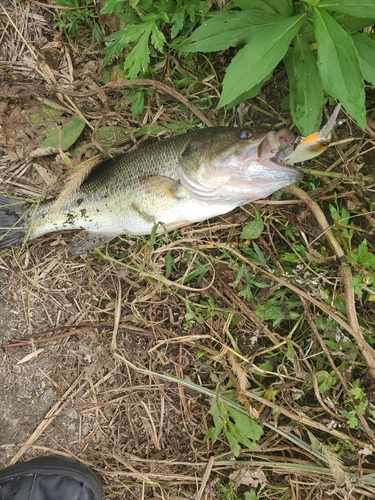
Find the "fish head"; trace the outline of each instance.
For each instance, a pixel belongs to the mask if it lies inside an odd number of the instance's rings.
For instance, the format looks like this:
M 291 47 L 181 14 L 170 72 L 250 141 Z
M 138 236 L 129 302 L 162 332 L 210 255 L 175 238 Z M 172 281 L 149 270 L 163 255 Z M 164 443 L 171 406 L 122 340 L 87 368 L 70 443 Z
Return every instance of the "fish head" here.
M 216 127 L 202 130 L 202 134 L 193 138 L 185 149 L 180 158 L 179 176 L 181 184 L 196 198 L 214 203 L 232 203 L 236 206 L 269 196 L 275 191 L 301 179 L 302 175 L 296 169 L 288 167 L 281 163 L 284 156 L 288 154 L 294 143 L 294 135 L 287 129 L 265 133 L 256 133 L 248 129 L 240 128 Z

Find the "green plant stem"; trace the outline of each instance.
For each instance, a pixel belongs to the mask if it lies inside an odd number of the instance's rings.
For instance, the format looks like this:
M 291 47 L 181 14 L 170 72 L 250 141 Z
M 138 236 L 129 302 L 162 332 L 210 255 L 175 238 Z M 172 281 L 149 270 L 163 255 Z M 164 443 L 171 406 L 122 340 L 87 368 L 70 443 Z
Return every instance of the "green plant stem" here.
M 298 170 L 306 174 L 307 174 L 319 177 L 325 177 L 330 178 L 339 179 L 343 182 L 354 184 L 366 182 L 375 182 L 375 175 L 369 175 L 365 176 L 361 175 L 355 176 L 351 176 L 345 175 L 341 173 L 336 172 L 324 171 L 307 168 L 302 167 L 298 167 Z

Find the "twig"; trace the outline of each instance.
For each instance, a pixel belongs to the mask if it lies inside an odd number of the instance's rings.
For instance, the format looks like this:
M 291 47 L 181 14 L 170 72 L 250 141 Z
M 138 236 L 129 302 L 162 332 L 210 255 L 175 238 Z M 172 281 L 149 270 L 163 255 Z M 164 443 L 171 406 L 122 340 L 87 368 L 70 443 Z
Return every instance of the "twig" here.
M 208 462 L 206 470 L 204 476 L 203 476 L 201 485 L 199 490 L 196 496 L 195 500 L 200 500 L 204 492 L 207 483 L 210 476 L 215 459 L 215 457 L 211 456 Z

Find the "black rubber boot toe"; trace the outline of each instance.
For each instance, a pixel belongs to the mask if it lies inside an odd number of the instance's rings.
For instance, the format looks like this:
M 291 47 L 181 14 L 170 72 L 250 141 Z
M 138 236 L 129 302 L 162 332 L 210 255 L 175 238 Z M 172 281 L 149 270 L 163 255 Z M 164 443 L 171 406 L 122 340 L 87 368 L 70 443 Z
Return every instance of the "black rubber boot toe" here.
M 58 456 L 47 456 L 38 458 L 25 462 L 21 462 L 6 468 L 0 472 L 0 500 L 102 500 L 103 496 L 103 492 L 99 479 L 93 471 L 78 461 Z

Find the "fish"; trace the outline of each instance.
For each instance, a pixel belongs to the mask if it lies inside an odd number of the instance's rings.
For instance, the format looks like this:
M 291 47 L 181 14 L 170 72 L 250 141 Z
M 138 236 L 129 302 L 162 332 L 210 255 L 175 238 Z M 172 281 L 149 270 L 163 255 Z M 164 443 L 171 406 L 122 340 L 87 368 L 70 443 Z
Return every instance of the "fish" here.
M 281 188 L 296 182 L 303 177 L 297 169 L 282 164 L 282 157 L 288 155 L 295 136 L 287 129 L 265 133 L 255 132 L 247 128 L 225 127 L 210 127 L 203 129 L 198 129 L 140 147 L 130 152 L 104 161 L 94 166 L 80 185 L 64 197 L 33 204 L 2 196 L 0 200 L 0 248 L 12 247 L 56 231 L 79 230 L 68 245 L 69 252 L 74 255 L 88 252 L 122 234 L 138 236 L 151 234 L 155 227 L 157 233 L 167 232 L 229 212 L 237 207 L 256 200 L 265 198 Z
M 337 122 L 337 118 L 341 108 L 341 104 L 339 102 L 335 107 L 333 112 L 326 124 L 317 132 L 312 133 L 305 137 L 300 137 L 297 142 L 298 142 L 297 147 L 289 154 L 283 158 L 283 164 L 288 165 L 311 159 L 323 153 L 328 148 L 332 141 L 332 131 Z

